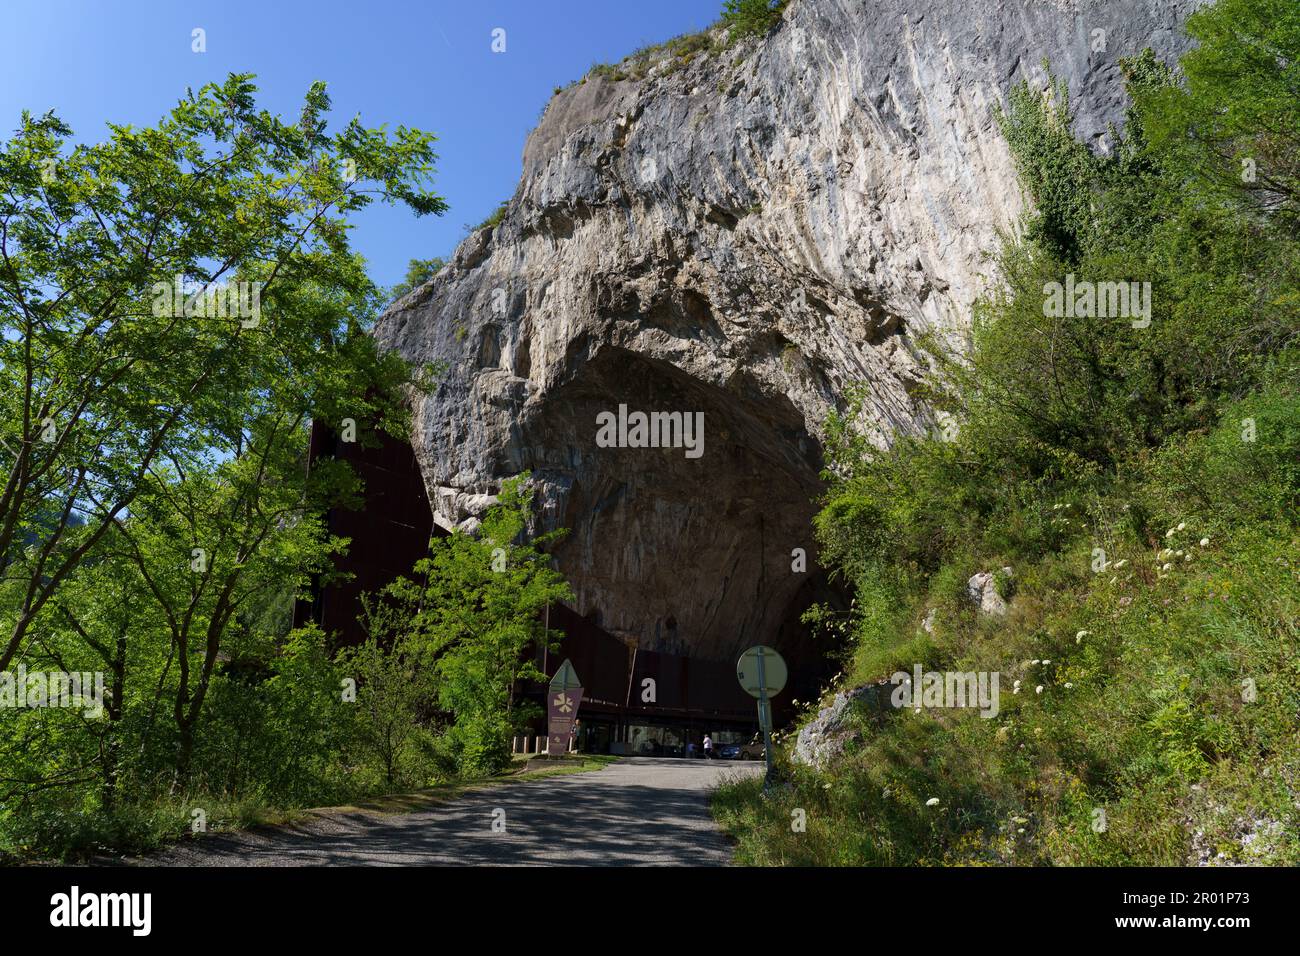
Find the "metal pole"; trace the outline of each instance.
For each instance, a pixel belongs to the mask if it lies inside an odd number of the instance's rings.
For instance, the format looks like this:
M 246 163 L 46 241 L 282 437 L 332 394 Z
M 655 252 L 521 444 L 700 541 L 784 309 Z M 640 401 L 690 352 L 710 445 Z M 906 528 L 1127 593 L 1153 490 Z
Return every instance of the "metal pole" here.
M 545 606 L 544 630 L 543 643 L 543 663 L 542 672 L 546 675 L 549 664 L 549 600 Z
M 764 737 L 766 764 L 766 772 L 764 785 L 765 789 L 773 783 L 774 769 L 770 731 L 771 721 L 770 705 L 767 693 L 767 688 L 763 650 L 761 645 L 757 652 L 759 687 L 759 711 L 760 727 Z

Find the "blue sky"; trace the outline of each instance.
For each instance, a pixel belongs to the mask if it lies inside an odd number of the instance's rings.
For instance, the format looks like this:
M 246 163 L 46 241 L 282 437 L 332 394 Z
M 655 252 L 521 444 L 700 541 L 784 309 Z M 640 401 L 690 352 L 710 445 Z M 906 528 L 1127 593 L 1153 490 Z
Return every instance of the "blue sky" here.
M 367 126 L 404 124 L 435 132 L 439 157 L 435 188 L 452 206 L 446 216 L 417 219 L 404 208 L 375 205 L 358 218 L 352 244 L 369 259 L 374 280 L 388 286 L 404 276 L 407 260 L 450 253 L 468 225 L 482 220 L 516 189 L 523 145 L 554 88 L 581 76 L 593 63 L 615 61 L 643 45 L 702 28 L 718 18 L 722 0 L 423 0 L 119 0 L 0 0 L 0 135 L 10 136 L 24 107 L 40 113 L 52 107 L 83 143 L 104 139 L 106 121 L 151 126 L 186 90 L 235 72 L 256 72 L 262 107 L 295 118 L 310 82 L 327 81 L 336 122 L 358 113 Z M 191 51 L 191 30 L 205 29 L 207 53 Z M 492 53 L 492 30 L 505 29 L 506 52 Z

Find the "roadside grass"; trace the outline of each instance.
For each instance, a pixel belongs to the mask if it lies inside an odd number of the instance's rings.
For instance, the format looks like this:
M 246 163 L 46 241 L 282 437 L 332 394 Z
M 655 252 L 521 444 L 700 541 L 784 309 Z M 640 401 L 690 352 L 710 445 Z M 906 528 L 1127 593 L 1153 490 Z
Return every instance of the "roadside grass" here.
M 191 831 L 200 820 L 209 832 L 226 832 L 264 826 L 288 825 L 300 821 L 310 810 L 273 807 L 256 797 L 234 799 L 206 796 L 192 798 L 170 797 L 149 802 L 125 804 L 110 815 L 96 809 L 83 813 L 59 812 L 37 821 L 46 850 L 38 854 L 33 844 L 19 843 L 0 853 L 0 865 L 38 865 L 87 861 L 153 852 L 181 839 L 199 835 Z
M 552 776 L 589 772 L 602 769 L 622 759 L 616 755 L 574 754 L 559 758 L 553 761 L 549 758 L 527 757 L 517 762 L 524 764 L 523 769 L 514 771 L 516 777 L 520 779 L 535 779 Z

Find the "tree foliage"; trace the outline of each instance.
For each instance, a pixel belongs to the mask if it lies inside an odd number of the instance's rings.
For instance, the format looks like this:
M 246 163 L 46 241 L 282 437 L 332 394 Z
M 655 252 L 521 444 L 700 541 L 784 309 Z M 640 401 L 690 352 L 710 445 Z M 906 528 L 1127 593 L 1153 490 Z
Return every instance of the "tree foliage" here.
M 390 292 L 390 296 L 393 300 L 400 299 L 428 281 L 446 265 L 446 260 L 439 257 L 435 257 L 428 259 L 410 259 L 405 278 L 394 286 Z
M 416 564 L 414 578 L 402 579 L 387 588 L 384 596 L 406 613 L 386 629 L 403 653 L 407 653 L 429 673 L 437 706 L 452 717 L 447 743 L 461 770 L 470 774 L 496 771 L 508 761 L 510 736 L 537 714 L 514 698 L 519 682 L 546 679 L 533 659 L 545 648 L 552 648 L 559 634 L 546 629 L 546 607 L 572 598 L 562 575 L 552 567 L 547 548 L 562 536 L 560 531 L 531 534 L 533 492 L 526 473 L 507 482 L 473 534 L 460 530 L 432 540 L 429 555 Z
M 357 423 L 360 441 L 406 430 L 400 390 L 416 373 L 395 355 L 380 353 L 368 332 L 383 298 L 346 242 L 348 218 L 376 199 L 405 204 L 418 214 L 442 212 L 444 202 L 428 190 L 432 135 L 414 129 L 370 130 L 355 119 L 329 134 L 324 84 L 312 85 L 298 119 L 289 122 L 255 107 L 252 77 L 237 75 L 187 96 L 152 129 L 113 126 L 105 143 L 67 147 L 71 132 L 57 117 L 24 115 L 17 133 L 0 147 L 0 378 L 0 672 L 20 663 L 29 672 L 93 672 L 105 674 L 104 715 L 56 707 L 0 707 L 0 845 L 70 853 L 97 839 L 144 840 L 169 818 L 160 800 L 205 794 L 200 805 L 257 800 L 290 803 L 327 799 L 359 784 L 343 756 L 354 726 L 325 635 L 311 628 L 291 632 L 293 603 L 347 543 L 329 534 L 323 517 L 330 508 L 356 505 L 361 487 L 347 466 L 325 459 L 306 467 L 310 423 Z
M 244 428 L 242 398 L 268 385 L 261 379 L 269 368 L 305 387 L 340 334 L 356 333 L 358 317 L 331 308 L 300 312 L 298 299 L 309 286 L 356 301 L 371 294 L 362 264 L 346 249 L 346 218 L 377 198 L 405 203 L 418 214 L 442 212 L 445 204 L 424 186 L 432 163 L 431 135 L 402 127 L 391 135 L 351 122 L 333 136 L 325 132 L 329 100 L 322 83 L 312 85 L 296 123 L 256 109 L 251 76 L 234 75 L 188 95 L 153 129 L 112 126 L 107 142 L 64 150 L 70 131 L 55 115 L 23 115 L 19 129 L 0 149 L 0 319 L 5 324 L 0 344 L 0 587 L 4 592 L 0 669 L 7 667 L 24 645 L 35 620 L 77 566 L 129 510 L 157 465 L 198 447 L 238 448 Z M 242 308 L 223 316 L 215 306 L 215 294 L 233 292 Z
M 728 27 L 728 37 L 733 40 L 749 36 L 763 36 L 779 21 L 788 0 L 725 0 L 722 16 L 722 20 Z

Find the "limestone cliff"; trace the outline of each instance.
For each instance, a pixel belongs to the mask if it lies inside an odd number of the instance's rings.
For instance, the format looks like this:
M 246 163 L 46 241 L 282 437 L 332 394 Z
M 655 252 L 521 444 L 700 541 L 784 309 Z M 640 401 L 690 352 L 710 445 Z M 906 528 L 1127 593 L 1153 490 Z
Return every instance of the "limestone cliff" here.
M 638 646 L 723 659 L 758 640 L 798 651 L 798 613 L 828 586 L 817 568 L 810 526 L 818 490 L 821 424 L 852 382 L 868 384 L 870 428 L 878 441 L 933 424 L 913 392 L 924 367 L 915 340 L 927 331 L 960 345 L 973 301 L 986 286 L 999 231 L 1014 228 L 1024 205 L 994 111 L 1016 81 L 1045 85 L 1044 60 L 1070 85 L 1079 131 L 1102 150 L 1108 123 L 1121 121 L 1124 101 L 1118 60 L 1150 45 L 1167 60 L 1181 51 L 1177 26 L 1196 0 L 794 0 L 770 35 L 689 54 L 690 44 L 627 61 L 556 94 L 526 146 L 522 179 L 500 222 L 467 237 L 441 274 L 391 307 L 376 331 L 381 342 L 414 360 L 447 362 L 449 374 L 433 394 L 416 396 L 413 440 L 439 525 L 471 523 L 505 477 L 530 469 L 539 485 L 543 522 L 573 529 L 555 556 L 577 592 L 576 610 Z M 597 416 L 629 411 L 704 412 L 704 454 L 690 458 L 682 448 L 600 447 Z M 809 552 L 808 570 L 791 570 L 797 547 Z

